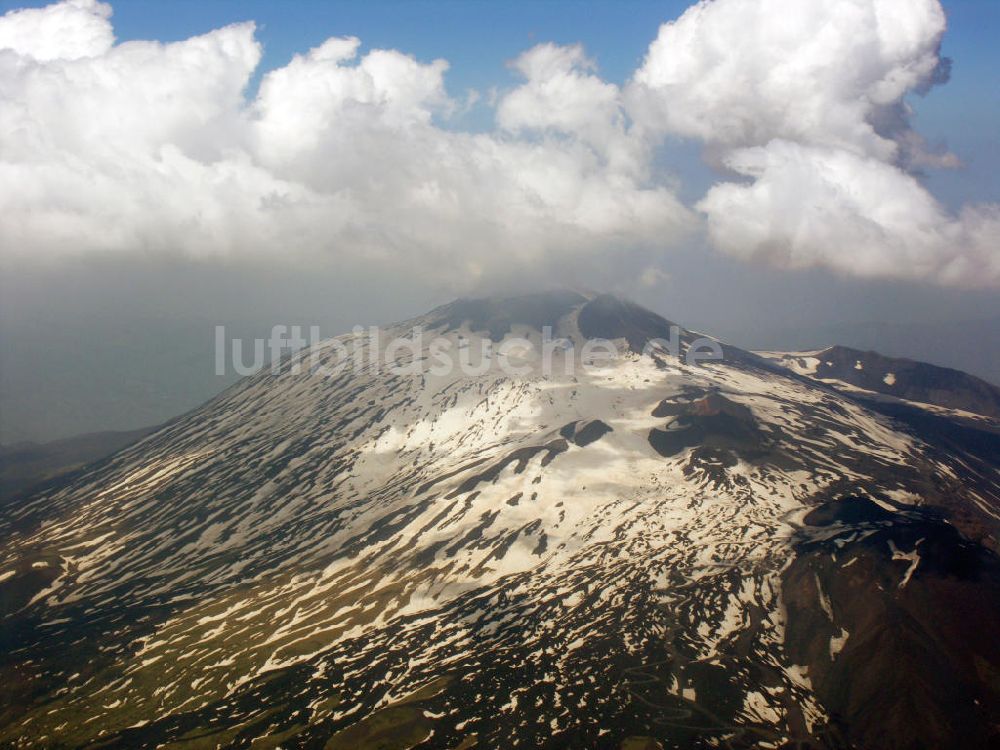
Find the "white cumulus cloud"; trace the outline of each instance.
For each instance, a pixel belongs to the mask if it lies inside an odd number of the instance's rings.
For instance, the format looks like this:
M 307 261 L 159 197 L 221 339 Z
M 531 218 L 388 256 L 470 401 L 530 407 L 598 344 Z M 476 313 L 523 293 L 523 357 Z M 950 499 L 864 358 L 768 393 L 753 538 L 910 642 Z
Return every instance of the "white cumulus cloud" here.
M 915 279 L 935 279 L 948 284 L 1000 278 L 1000 235 L 996 209 L 968 209 L 961 218 L 951 218 L 915 179 L 894 166 L 841 149 L 808 146 L 777 139 L 765 146 L 740 149 L 727 156 L 730 169 L 753 178 L 751 183 L 725 183 L 714 186 L 697 206 L 707 214 L 710 235 L 717 246 L 734 256 L 763 259 L 786 267 L 828 266 L 844 273 L 866 277 L 893 277 Z
M 114 35 L 107 20 L 111 15 L 110 5 L 89 0 L 68 0 L 61 3 L 41 8 L 32 8 L 12 11 L 6 14 L 0 24 L 0 50 L 8 50 L 39 61 L 76 59 L 84 57 L 95 57 L 108 51 L 114 43 Z
M 628 90 L 629 107 L 637 127 L 652 135 L 672 134 L 699 139 L 720 165 L 748 179 L 715 185 L 697 206 L 705 213 L 715 246 L 738 257 L 792 267 L 825 266 L 849 275 L 908 278 L 955 284 L 1000 284 L 1000 227 L 995 206 L 969 206 L 957 216 L 949 215 L 908 169 L 958 166 L 954 155 L 927 153 L 923 139 L 910 128 L 906 94 L 923 91 L 946 78 L 947 64 L 937 53 L 947 24 L 939 0 L 715 0 L 690 7 L 677 21 L 663 25 Z
M 907 92 L 926 84 L 940 67 L 937 49 L 945 27 L 945 16 L 937 0 L 715 0 L 694 5 L 675 22 L 663 25 L 634 78 L 637 119 L 646 126 L 729 146 L 764 145 L 775 137 L 840 148 L 885 159 L 894 159 L 899 146 L 890 134 L 878 133 L 873 123 L 886 118 Z
M 616 88 L 575 70 L 587 67 L 578 48 L 542 47 L 522 57 L 527 81 L 499 101 L 502 112 L 517 112 L 520 99 L 561 75 L 568 76 L 540 107 L 558 108 L 570 100 L 578 111 L 551 136 L 534 131 L 548 123 L 507 121 L 496 133 L 474 134 L 446 127 L 456 105 L 445 89 L 446 61 L 421 62 L 397 50 L 372 50 L 362 54 L 356 38 L 333 38 L 264 76 L 256 96 L 248 101 L 243 93 L 262 55 L 252 24 L 235 25 L 172 44 L 133 41 L 114 45 L 108 5 L 73 0 L 36 11 L 17 11 L 0 18 L 0 190 L 0 242 L 6 259 L 98 252 L 167 253 L 273 258 L 328 257 L 344 263 L 385 263 L 398 271 L 430 265 L 436 275 L 469 281 L 499 269 L 516 272 L 543 261 L 671 245 L 694 226 L 693 216 L 666 187 L 648 182 L 644 160 L 621 159 L 625 137 Z
M 696 213 L 679 202 L 660 144 L 667 134 L 697 139 L 733 179 L 715 185 L 697 205 L 716 247 L 744 259 L 792 267 L 822 265 L 843 273 L 964 284 L 1000 283 L 997 256 L 998 213 L 996 206 L 971 206 L 954 216 L 941 207 L 909 169 L 955 165 L 952 154 L 930 153 L 910 125 L 905 96 L 943 80 L 946 67 L 937 54 L 946 19 L 937 0 L 717 0 L 700 3 L 661 28 L 642 65 L 624 87 L 603 80 L 581 46 L 537 45 L 510 62 L 517 83 L 488 93 L 496 127 L 488 133 L 457 129 L 454 117 L 477 98 L 458 103 L 447 93 L 445 60 L 421 61 L 399 50 L 365 50 L 358 38 L 332 38 L 264 75 L 255 94 L 246 91 L 262 55 L 253 23 L 236 24 L 174 43 L 115 41 L 110 6 L 91 0 L 67 0 L 43 8 L 12 11 L 0 18 L 0 258 L 15 263 L 93 253 L 168 254 L 284 260 L 331 258 L 347 272 L 354 263 L 406 273 L 419 269 L 464 285 L 484 277 L 592 259 L 634 273 L 616 259 L 635 248 L 637 263 L 684 241 L 701 225 Z

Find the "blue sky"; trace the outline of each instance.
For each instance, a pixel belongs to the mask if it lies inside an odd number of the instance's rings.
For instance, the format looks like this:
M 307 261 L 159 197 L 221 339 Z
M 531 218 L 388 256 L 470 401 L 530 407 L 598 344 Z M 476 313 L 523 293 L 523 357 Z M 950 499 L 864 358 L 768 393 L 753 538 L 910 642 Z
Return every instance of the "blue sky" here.
M 114 3 L 114 24 L 120 39 L 153 38 L 164 40 L 181 39 L 234 21 L 255 20 L 259 27 L 258 36 L 265 46 L 264 70 L 282 65 L 295 53 L 317 45 L 330 36 L 359 36 L 365 48 L 396 48 L 426 61 L 441 57 L 452 63 L 448 78 L 454 93 L 470 87 L 483 89 L 512 80 L 504 63 L 537 42 L 584 43 L 606 79 L 622 82 L 637 66 L 660 23 L 680 15 L 687 6 L 687 2 L 569 2 L 565 0 L 486 2 L 479 0 L 422 0 L 370 2 L 250 2 L 179 0 L 170 3 L 145 0 L 126 0 Z M 23 7 L 25 3 L 6 3 L 10 7 Z

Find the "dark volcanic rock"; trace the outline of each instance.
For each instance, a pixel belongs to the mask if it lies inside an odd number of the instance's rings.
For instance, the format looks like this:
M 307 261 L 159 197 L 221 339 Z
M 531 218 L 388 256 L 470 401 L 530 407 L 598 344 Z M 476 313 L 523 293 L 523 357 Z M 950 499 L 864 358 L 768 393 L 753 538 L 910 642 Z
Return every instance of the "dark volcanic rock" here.
M 678 416 L 687 412 L 692 401 L 706 396 L 711 392 L 707 389 L 690 386 L 686 386 L 680 395 L 672 396 L 661 401 L 653 411 L 652 416 L 657 417 Z
M 814 536 L 807 529 L 796 547 L 797 557 L 783 575 L 783 594 L 788 616 L 785 647 L 790 662 L 805 665 L 814 689 L 853 747 L 884 750 L 926 748 L 996 748 L 1000 742 L 1000 602 L 1000 558 L 987 549 L 964 538 L 936 514 L 916 510 L 893 513 L 862 497 L 822 505 L 806 517 L 806 523 L 828 528 L 834 520 L 845 526 L 839 534 Z
M 601 420 L 580 420 L 568 424 L 560 430 L 560 435 L 568 440 L 581 447 L 585 447 L 590 444 L 597 441 L 606 434 L 613 431 L 612 428 Z
M 749 408 L 732 401 L 717 393 L 711 393 L 702 398 L 684 403 L 661 403 L 652 413 L 657 416 L 675 415 L 675 419 L 664 429 L 652 429 L 649 435 L 649 442 L 657 452 L 666 457 L 675 455 L 686 448 L 700 446 L 716 450 L 731 451 L 743 457 L 749 458 L 760 454 L 766 442 Z
M 507 298 L 461 299 L 430 313 L 439 319 L 435 324 L 449 331 L 458 328 L 467 323 L 472 331 L 487 332 L 492 340 L 499 341 L 511 331 L 513 325 L 526 325 L 539 330 L 549 326 L 555 329 L 561 318 L 570 313 L 578 306 L 587 301 L 587 297 L 576 291 L 561 290 L 536 293 Z
M 865 352 L 842 346 L 834 346 L 816 355 L 818 362 L 815 378 L 836 379 L 860 388 L 904 399 L 1000 418 L 1000 388 L 964 372 L 908 359 L 887 357 L 872 351 Z
M 688 429 L 666 430 L 655 428 L 650 431 L 648 438 L 650 444 L 661 456 L 668 457 L 674 456 L 686 448 L 698 445 L 704 438 L 704 430 Z
M 869 499 L 862 497 L 846 497 L 836 502 L 826 503 L 811 511 L 804 518 L 805 523 L 813 527 L 829 526 L 837 523 L 852 524 L 890 522 L 895 518 L 894 514 Z
M 617 339 L 624 338 L 633 352 L 641 353 L 648 342 L 653 339 L 669 339 L 673 323 L 658 315 L 642 307 L 610 295 L 600 295 L 589 301 L 580 309 L 578 320 L 579 330 L 585 338 Z

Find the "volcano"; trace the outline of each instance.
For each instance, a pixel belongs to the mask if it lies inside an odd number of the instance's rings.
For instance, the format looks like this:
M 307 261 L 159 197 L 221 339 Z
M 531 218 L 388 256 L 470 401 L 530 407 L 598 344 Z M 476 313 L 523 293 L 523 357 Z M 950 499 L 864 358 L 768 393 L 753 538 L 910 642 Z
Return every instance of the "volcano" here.
M 678 327 L 679 352 L 664 347 L 673 323 L 616 296 L 561 292 L 456 302 L 382 331 L 381 340 L 415 341 L 389 366 L 370 338 L 356 332 L 291 355 L 107 459 L 4 506 L 0 515 L 0 744 L 16 747 L 189 748 L 901 748 L 996 747 L 1000 737 L 1000 435 L 995 420 L 960 423 L 913 400 L 904 416 L 768 358 L 719 343 L 720 358 L 692 362 L 686 357 L 701 335 Z M 503 350 L 518 370 L 432 367 L 442 346 L 459 353 Z M 613 344 L 617 354 L 587 361 L 586 344 L 597 337 Z M 542 355 L 548 329 L 564 343 L 547 364 Z M 334 368 L 334 350 L 347 352 L 358 367 Z

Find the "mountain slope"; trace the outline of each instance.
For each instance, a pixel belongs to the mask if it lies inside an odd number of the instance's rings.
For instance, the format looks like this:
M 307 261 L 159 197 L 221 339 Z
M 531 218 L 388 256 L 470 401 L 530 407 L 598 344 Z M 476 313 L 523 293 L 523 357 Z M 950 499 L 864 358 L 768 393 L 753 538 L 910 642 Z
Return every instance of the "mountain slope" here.
M 773 360 L 795 372 L 834 384 L 840 384 L 913 402 L 935 405 L 949 409 L 979 414 L 994 419 L 1000 419 L 1000 388 L 964 372 L 908 359 L 887 357 L 872 351 L 862 351 L 842 346 L 834 346 L 826 349 L 812 352 L 759 352 L 762 356 Z
M 359 367 L 323 376 L 306 351 L 236 385 L 206 405 L 63 485 L 3 511 L 0 522 L 1 677 L 0 741 L 18 746 L 187 747 L 723 747 L 947 747 L 950 735 L 975 744 L 998 740 L 1000 655 L 996 646 L 1000 482 L 994 462 L 968 462 L 844 395 L 728 346 L 723 359 L 692 366 L 649 340 L 669 337 L 670 322 L 619 299 L 566 292 L 506 299 L 460 301 L 382 332 L 381 341 L 410 336 L 395 361 L 413 372 L 390 372 L 371 340 L 355 333 L 337 340 Z M 513 344 L 508 357 L 522 372 L 430 370 L 443 339 L 475 365 L 483 343 Z M 621 355 L 583 368 L 585 338 L 615 338 Z M 549 325 L 576 345 L 543 365 L 541 329 Z M 933 671 L 943 663 L 962 687 L 952 696 L 962 710 L 940 701 Z M 880 643 L 893 643 L 897 658 L 860 677 Z M 696 345 L 696 333 L 680 332 L 681 355 Z M 334 365 L 329 343 L 317 363 Z M 419 341 L 416 326 L 438 339 Z
M 113 431 L 90 433 L 60 440 L 43 443 L 26 442 L 0 446 L 0 503 L 42 482 L 82 467 L 111 454 L 136 441 L 155 430 L 155 426 L 129 431 Z

